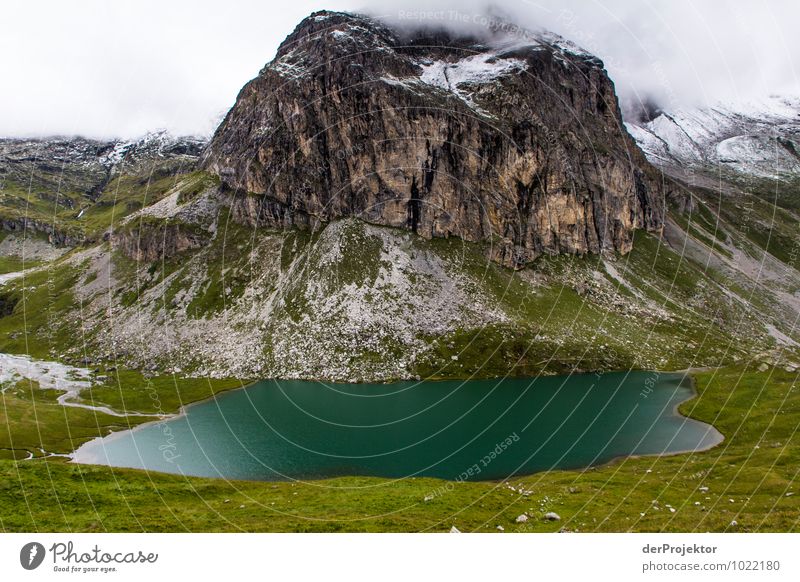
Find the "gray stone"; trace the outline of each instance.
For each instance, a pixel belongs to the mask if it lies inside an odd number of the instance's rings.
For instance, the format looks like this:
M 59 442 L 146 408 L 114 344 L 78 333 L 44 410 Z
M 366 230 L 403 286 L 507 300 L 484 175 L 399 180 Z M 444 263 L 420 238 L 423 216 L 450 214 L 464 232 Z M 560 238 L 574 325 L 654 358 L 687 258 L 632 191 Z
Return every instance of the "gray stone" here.
M 426 61 L 455 68 L 467 57 L 492 50 L 475 38 L 455 37 L 443 30 L 425 36 L 413 51 L 407 48 L 415 41 L 368 17 L 327 11 L 325 20 L 309 16 L 281 45 L 274 60 L 243 88 L 236 103 L 217 130 L 204 156 L 203 168 L 219 177 L 230 198 L 232 220 L 250 226 L 307 228 L 354 215 L 373 224 L 405 228 L 427 238 L 456 236 L 474 242 L 496 239 L 491 258 L 507 266 L 521 266 L 546 253 L 584 254 L 615 250 L 624 254 L 632 248 L 634 229 L 644 228 L 654 232 L 662 229 L 665 185 L 625 130 L 613 85 L 599 59 L 558 42 L 542 42 L 534 49 L 516 49 L 512 56 L 492 54 L 485 74 L 470 81 L 469 96 L 443 79 L 431 82 L 420 63 Z M 509 26 L 505 33 L 512 40 L 520 35 Z M 321 82 L 326 84 L 326 98 L 318 98 Z

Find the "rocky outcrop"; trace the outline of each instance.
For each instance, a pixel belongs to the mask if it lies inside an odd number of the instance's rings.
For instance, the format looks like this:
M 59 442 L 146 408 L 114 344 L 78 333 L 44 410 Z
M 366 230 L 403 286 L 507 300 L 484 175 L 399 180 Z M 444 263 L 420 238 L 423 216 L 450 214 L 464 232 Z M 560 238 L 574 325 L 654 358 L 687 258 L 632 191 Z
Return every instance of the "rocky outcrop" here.
M 322 11 L 305 19 L 281 46 L 275 59 L 245 86 L 205 152 L 203 167 L 219 176 L 232 197 L 233 218 L 248 225 L 273 227 L 310 226 L 350 215 L 377 224 L 406 228 L 427 238 L 457 236 L 469 241 L 491 241 L 493 257 L 505 264 L 519 267 L 543 253 L 629 252 L 635 229 L 659 230 L 663 223 L 663 194 L 654 173 L 623 126 L 614 87 L 599 60 L 552 34 L 512 34 L 510 27 L 498 24 L 483 39 L 459 37 L 441 31 L 400 34 L 367 17 Z
M 208 234 L 192 225 L 188 225 L 176 222 L 162 221 L 141 221 L 114 234 L 111 238 L 113 245 L 126 256 L 134 260 L 148 263 L 170 258 L 181 252 L 202 247 L 208 242 Z
M 8 232 L 33 235 L 32 234 L 38 233 L 46 235 L 48 240 L 52 245 L 59 246 L 73 246 L 78 242 L 75 238 L 50 224 L 42 221 L 28 218 L 0 218 L 0 230 Z

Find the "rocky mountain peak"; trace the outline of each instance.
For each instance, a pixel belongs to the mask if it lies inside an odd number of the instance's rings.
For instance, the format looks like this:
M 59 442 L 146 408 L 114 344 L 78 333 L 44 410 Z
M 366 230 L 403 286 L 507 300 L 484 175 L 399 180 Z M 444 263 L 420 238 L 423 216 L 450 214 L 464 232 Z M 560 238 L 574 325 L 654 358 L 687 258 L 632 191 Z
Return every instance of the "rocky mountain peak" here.
M 368 222 L 409 229 L 427 238 L 457 236 L 470 241 L 492 242 L 491 256 L 510 266 L 523 265 L 543 253 L 628 252 L 635 228 L 660 229 L 663 193 L 648 164 L 623 127 L 615 90 L 600 61 L 555 34 L 523 31 L 499 21 L 480 36 L 439 29 L 394 29 L 369 17 L 323 10 L 307 17 L 281 45 L 275 58 L 244 88 L 207 148 L 203 163 L 231 193 L 234 218 L 250 225 L 312 227 L 350 215 Z
M 314 49 L 321 49 L 334 52 L 345 52 L 348 41 L 357 42 L 367 46 L 377 47 L 384 45 L 388 47 L 395 45 L 399 39 L 396 33 L 376 20 L 367 16 L 349 13 L 323 10 L 313 13 L 298 24 L 294 31 L 282 42 L 277 52 L 275 60 L 279 60 L 291 53 L 300 50 L 308 52 Z

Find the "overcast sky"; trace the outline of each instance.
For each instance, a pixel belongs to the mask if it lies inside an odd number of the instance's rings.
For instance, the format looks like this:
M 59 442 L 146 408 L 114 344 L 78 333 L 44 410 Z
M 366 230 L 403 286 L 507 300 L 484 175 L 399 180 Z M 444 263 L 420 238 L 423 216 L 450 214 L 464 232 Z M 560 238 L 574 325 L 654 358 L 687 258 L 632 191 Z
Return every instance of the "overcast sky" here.
M 296 0 L 289 2 L 245 0 L 1 0 L 0 14 L 3 30 L 0 40 L 0 135 L 13 136 L 80 134 L 93 137 L 134 137 L 162 127 L 178 134 L 208 134 L 234 101 L 239 88 L 273 57 L 278 45 L 304 16 L 321 8 L 368 11 L 398 21 L 439 22 L 453 26 L 487 10 L 489 3 L 478 0 Z M 800 1 L 790 0 L 497 0 L 491 4 L 525 26 L 550 28 L 602 57 L 623 98 L 629 100 L 651 95 L 667 108 L 726 100 L 741 100 L 779 93 L 800 94 L 800 64 L 794 63 L 800 52 Z

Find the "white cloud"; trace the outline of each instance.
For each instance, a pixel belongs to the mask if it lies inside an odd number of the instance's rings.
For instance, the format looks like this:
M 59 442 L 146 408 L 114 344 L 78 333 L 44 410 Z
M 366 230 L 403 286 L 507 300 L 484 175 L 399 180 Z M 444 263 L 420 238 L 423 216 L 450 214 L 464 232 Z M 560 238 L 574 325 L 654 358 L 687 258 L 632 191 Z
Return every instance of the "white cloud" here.
M 458 11 L 461 21 L 486 11 L 488 3 L 475 0 L 335 0 L 325 1 L 302 0 L 278 5 L 262 0 L 212 1 L 94 0 L 67 2 L 60 0 L 5 0 L 0 7 L 4 30 L 0 40 L 0 135 L 82 134 L 92 136 L 133 136 L 162 127 L 181 134 L 210 132 L 217 117 L 231 106 L 240 87 L 269 60 L 282 40 L 306 14 L 319 9 L 364 9 L 398 19 L 401 11 Z M 524 25 L 549 27 L 602 57 L 625 99 L 652 94 L 666 106 L 740 98 L 778 92 L 800 93 L 794 59 L 800 52 L 800 36 L 793 32 L 800 15 L 800 4 L 793 0 L 675 0 L 668 2 L 617 0 L 520 0 L 492 3 Z

